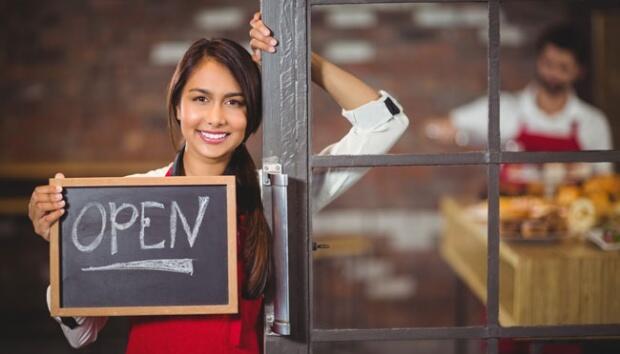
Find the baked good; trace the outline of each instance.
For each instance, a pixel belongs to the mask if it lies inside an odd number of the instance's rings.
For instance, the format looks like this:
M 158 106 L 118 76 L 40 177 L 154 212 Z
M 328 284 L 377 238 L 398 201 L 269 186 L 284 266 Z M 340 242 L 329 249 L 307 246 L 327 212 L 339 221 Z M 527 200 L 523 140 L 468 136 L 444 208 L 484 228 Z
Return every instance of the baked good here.
M 564 206 L 568 205 L 581 196 L 581 190 L 578 186 L 574 185 L 563 185 L 558 188 L 555 199 L 558 204 Z
M 544 239 L 550 235 L 550 225 L 544 216 L 540 218 L 535 218 L 524 220 L 521 225 L 521 236 L 525 239 Z
M 573 234 L 582 234 L 589 230 L 596 225 L 598 220 L 594 203 L 589 198 L 580 198 L 571 203 L 570 205 L 567 216 L 569 232 Z
M 598 219 L 603 219 L 607 217 L 611 212 L 612 208 L 612 204 L 610 199 L 610 195 L 604 191 L 591 191 L 586 194 L 586 197 L 591 200 L 595 207 L 596 215 Z

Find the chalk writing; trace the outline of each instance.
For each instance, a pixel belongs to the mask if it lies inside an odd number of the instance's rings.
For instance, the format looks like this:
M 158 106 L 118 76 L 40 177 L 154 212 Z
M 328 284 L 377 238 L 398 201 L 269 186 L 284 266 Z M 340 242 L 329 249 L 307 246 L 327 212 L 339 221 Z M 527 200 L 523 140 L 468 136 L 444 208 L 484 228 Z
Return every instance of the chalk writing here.
M 118 252 L 117 237 L 117 230 L 125 230 L 132 226 L 136 219 L 138 214 L 137 208 L 133 204 L 123 203 L 117 210 L 116 203 L 110 201 L 109 205 L 110 209 L 111 233 L 111 254 L 115 254 Z M 132 210 L 132 214 L 130 218 L 126 223 L 122 224 L 117 223 L 116 219 L 118 214 L 124 209 L 129 208 Z
M 119 270 L 147 270 L 164 271 L 188 274 L 193 276 L 193 266 L 192 259 L 155 259 L 151 260 L 147 260 L 117 263 L 104 266 L 82 268 L 83 271 L 96 271 Z
M 99 245 L 102 241 L 106 226 L 106 213 L 105 209 L 101 203 L 93 202 L 89 202 L 83 207 L 78 216 L 72 228 L 72 239 L 73 243 L 80 251 L 85 252 L 91 252 L 95 250 Z M 96 207 L 99 211 L 101 215 L 101 229 L 99 234 L 95 238 L 92 243 L 86 246 L 82 245 L 79 241 L 77 231 L 79 223 L 86 212 L 86 211 L 92 207 Z
M 151 245 L 145 245 L 145 228 L 150 226 L 151 219 L 145 216 L 145 208 L 158 208 L 165 209 L 165 207 L 162 203 L 151 201 L 141 202 L 141 222 L 140 226 L 141 226 L 139 235 L 140 239 L 140 243 L 141 249 L 159 249 L 165 247 L 165 240 L 163 240 L 157 244 Z
M 191 233 L 188 222 L 183 214 L 176 201 L 172 201 L 172 210 L 170 218 L 171 236 L 171 248 L 174 248 L 175 241 L 176 237 L 177 215 L 178 214 L 188 238 L 188 242 L 192 248 L 197 236 L 209 201 L 209 197 L 199 197 L 199 209 L 197 218 Z
M 118 253 L 118 231 L 128 230 L 133 226 L 140 215 L 139 235 L 140 249 L 144 250 L 165 248 L 166 243 L 166 239 L 154 244 L 147 244 L 145 240 L 145 229 L 151 226 L 151 218 L 146 216 L 146 212 L 148 208 L 166 209 L 165 204 L 154 201 L 145 201 L 140 203 L 140 212 L 135 205 L 128 203 L 123 203 L 119 206 L 114 202 L 109 202 L 110 242 L 110 253 L 113 255 Z M 80 211 L 71 228 L 71 235 L 73 244 L 79 251 L 87 253 L 92 252 L 100 246 L 105 235 L 107 220 L 107 213 L 103 204 L 96 202 L 88 202 Z M 209 196 L 199 196 L 198 199 L 199 208 L 193 225 L 190 224 L 176 200 L 171 202 L 170 211 L 170 248 L 174 248 L 176 239 L 178 221 L 180 220 L 182 227 L 186 234 L 189 246 L 193 248 L 200 231 L 209 202 Z M 98 212 L 101 218 L 101 227 L 100 231 L 89 244 L 83 244 L 78 233 L 80 223 L 82 222 L 85 214 L 90 208 L 95 208 Z M 131 215 L 126 222 L 120 223 L 117 219 L 120 213 L 127 208 L 131 211 Z

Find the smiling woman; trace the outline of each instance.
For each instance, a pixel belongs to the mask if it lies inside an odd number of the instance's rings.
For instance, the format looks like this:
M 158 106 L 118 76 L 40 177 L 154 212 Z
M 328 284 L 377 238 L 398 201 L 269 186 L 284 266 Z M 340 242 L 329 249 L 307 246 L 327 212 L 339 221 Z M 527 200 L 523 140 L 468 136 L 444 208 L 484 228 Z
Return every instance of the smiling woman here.
M 247 122 L 246 116 L 247 110 L 245 103 L 245 96 L 229 69 L 215 60 L 206 58 L 195 68 L 193 74 L 183 90 L 175 115 L 186 143 L 184 164 L 187 175 L 215 175 L 222 174 L 235 149 L 244 141 Z
M 215 316 L 205 315 L 186 317 L 147 317 L 133 319 L 126 353 L 259 353 L 262 346 L 262 314 L 263 295 L 268 287 L 272 276 L 271 263 L 271 234 L 264 216 L 256 167 L 245 145 L 250 135 L 256 132 L 262 121 L 261 83 L 259 67 L 247 51 L 237 43 L 226 39 L 200 39 L 192 44 L 178 64 L 171 80 L 168 93 L 168 122 L 172 139 L 179 150 L 172 164 L 139 176 L 197 176 L 234 175 L 236 180 L 238 245 L 237 259 L 239 299 L 238 315 Z M 322 154 L 378 154 L 387 152 L 408 127 L 408 120 L 399 104 L 385 92 L 378 92 L 355 77 L 318 56 L 313 56 L 313 79 L 345 109 L 342 113 L 353 123 L 353 128 L 343 139 L 324 150 Z M 29 207 L 29 214 L 37 234 L 48 240 L 50 226 L 63 215 L 65 206 L 61 191 L 52 186 L 40 186 L 34 191 Z M 362 177 L 365 171 L 346 169 L 321 171 L 313 184 L 317 209 L 324 206 Z M 76 318 L 72 324 L 65 319 L 57 319 L 70 344 L 75 347 L 81 347 L 96 340 L 106 320 L 99 318 Z M 256 16 L 252 23 L 267 30 Z

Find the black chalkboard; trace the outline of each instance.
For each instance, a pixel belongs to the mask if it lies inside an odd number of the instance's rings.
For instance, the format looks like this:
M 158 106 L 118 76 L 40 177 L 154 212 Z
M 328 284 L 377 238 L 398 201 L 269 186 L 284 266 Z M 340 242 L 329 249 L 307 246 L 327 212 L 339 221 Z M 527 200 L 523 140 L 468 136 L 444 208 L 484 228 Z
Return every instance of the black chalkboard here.
M 50 179 L 50 184 L 63 186 L 66 213 L 53 228 L 50 243 L 50 265 L 52 296 L 52 315 L 67 316 L 90 316 L 237 313 L 236 224 L 234 177 L 230 176 L 210 177 L 110 178 Z

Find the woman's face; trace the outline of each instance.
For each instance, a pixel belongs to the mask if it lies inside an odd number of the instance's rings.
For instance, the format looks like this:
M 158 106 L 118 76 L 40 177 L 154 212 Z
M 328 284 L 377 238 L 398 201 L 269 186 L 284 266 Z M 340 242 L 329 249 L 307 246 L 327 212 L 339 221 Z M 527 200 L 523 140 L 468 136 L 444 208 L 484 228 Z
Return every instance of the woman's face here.
M 245 99 L 239 85 L 227 67 L 212 59 L 205 58 L 195 69 L 183 89 L 177 112 L 182 134 L 186 141 L 187 152 L 190 156 L 199 157 L 203 161 L 209 163 L 228 163 L 235 149 L 243 142 L 247 123 Z

